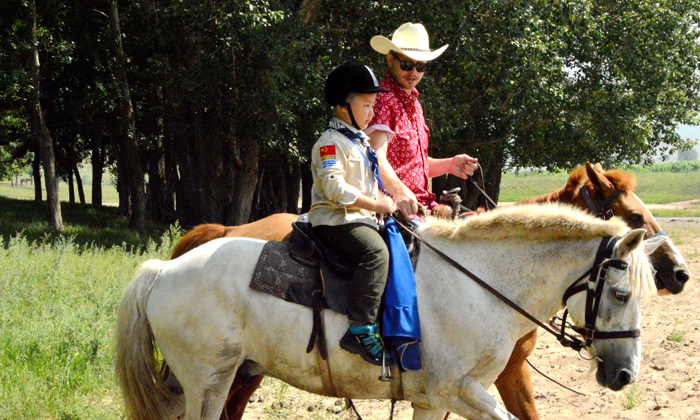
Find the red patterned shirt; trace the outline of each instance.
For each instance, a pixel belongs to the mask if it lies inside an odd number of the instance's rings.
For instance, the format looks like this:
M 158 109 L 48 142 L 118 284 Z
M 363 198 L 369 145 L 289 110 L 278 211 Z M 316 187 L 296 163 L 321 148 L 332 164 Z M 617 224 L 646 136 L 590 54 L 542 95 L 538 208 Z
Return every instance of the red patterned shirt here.
M 436 196 L 429 191 L 428 141 L 429 135 L 429 130 L 425 122 L 422 107 L 418 100 L 419 92 L 414 88 L 410 94 L 406 93 L 387 71 L 379 86 L 389 92 L 377 94 L 376 102 L 374 108 L 374 117 L 365 131 L 367 135 L 377 130 L 389 132 L 389 143 L 387 149 L 387 159 L 398 177 L 416 196 L 419 202 L 431 210 L 436 204 L 435 200 Z

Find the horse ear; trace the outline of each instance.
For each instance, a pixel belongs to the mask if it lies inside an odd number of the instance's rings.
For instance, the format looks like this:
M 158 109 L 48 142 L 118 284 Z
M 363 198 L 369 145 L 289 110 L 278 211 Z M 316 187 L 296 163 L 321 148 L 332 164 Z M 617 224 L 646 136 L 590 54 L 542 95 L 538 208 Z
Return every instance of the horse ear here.
M 601 173 L 604 173 L 604 170 L 601 163 L 596 163 L 594 167 L 595 170 Z
M 634 229 L 627 233 L 622 239 L 618 248 L 617 253 L 617 258 L 622 259 L 626 257 L 637 248 L 642 244 L 647 231 L 644 229 Z
M 613 193 L 615 189 L 614 185 L 607 179 L 603 173 L 599 172 L 588 162 L 586 164 L 586 172 L 590 181 L 596 189 L 602 192 L 603 196 L 607 196 Z
M 646 255 L 648 256 L 655 252 L 658 247 L 665 243 L 669 238 L 665 235 L 655 235 L 648 239 L 643 241 L 643 248 Z

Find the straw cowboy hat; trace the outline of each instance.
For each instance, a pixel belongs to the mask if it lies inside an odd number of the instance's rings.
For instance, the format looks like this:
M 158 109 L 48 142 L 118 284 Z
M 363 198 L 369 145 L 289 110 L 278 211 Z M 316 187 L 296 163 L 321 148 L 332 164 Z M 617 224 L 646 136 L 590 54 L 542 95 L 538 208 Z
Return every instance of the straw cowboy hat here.
M 387 54 L 392 51 L 400 53 L 416 61 L 430 61 L 436 58 L 444 52 L 448 45 L 445 45 L 438 49 L 433 51 L 430 50 L 428 33 L 422 24 L 414 24 L 409 22 L 402 25 L 395 31 L 390 40 L 383 36 L 379 35 L 375 36 L 370 40 L 370 44 L 375 51 L 383 54 Z

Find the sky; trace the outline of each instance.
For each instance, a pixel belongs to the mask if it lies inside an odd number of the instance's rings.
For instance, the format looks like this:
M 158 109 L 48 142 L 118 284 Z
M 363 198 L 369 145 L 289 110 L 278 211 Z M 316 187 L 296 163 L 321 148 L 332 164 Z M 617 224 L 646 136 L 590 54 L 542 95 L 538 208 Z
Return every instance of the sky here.
M 676 130 L 680 136 L 685 138 L 696 139 L 694 140 L 700 139 L 700 126 L 695 126 L 679 125 Z

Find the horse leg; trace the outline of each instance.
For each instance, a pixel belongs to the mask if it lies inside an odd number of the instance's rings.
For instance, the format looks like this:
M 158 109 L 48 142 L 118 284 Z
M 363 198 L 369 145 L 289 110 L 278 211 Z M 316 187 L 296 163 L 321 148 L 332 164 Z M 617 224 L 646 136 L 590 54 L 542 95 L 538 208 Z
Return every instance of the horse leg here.
M 449 414 L 444 410 L 432 408 L 424 408 L 414 403 L 412 405 L 413 409 L 413 413 L 412 420 L 442 420 L 446 418 Z
M 245 385 L 238 374 L 237 374 L 229 391 L 228 400 L 226 403 L 223 413 L 221 415 L 220 420 L 241 420 L 249 400 L 252 395 L 258 388 L 265 377 L 261 375 L 258 375 L 251 378 Z
M 210 375 L 202 376 L 193 382 L 183 384 L 185 396 L 185 411 L 184 420 L 218 420 L 225 403 L 227 394 L 226 391 L 230 386 L 233 381 L 233 372 L 226 372 L 212 371 Z
M 526 361 L 527 357 L 534 351 L 537 339 L 537 330 L 533 330 L 521 338 L 516 344 L 509 360 L 505 368 L 495 382 L 497 388 L 506 408 L 517 417 L 522 420 L 540 420 L 536 409 L 529 367 Z
M 451 412 L 472 420 L 518 420 L 518 418 L 509 413 L 504 406 L 491 396 L 481 384 L 473 378 L 469 377 L 465 377 L 458 386 L 458 394 L 454 393 L 453 388 L 449 390 L 449 394 L 443 394 L 440 405 L 445 407 Z

